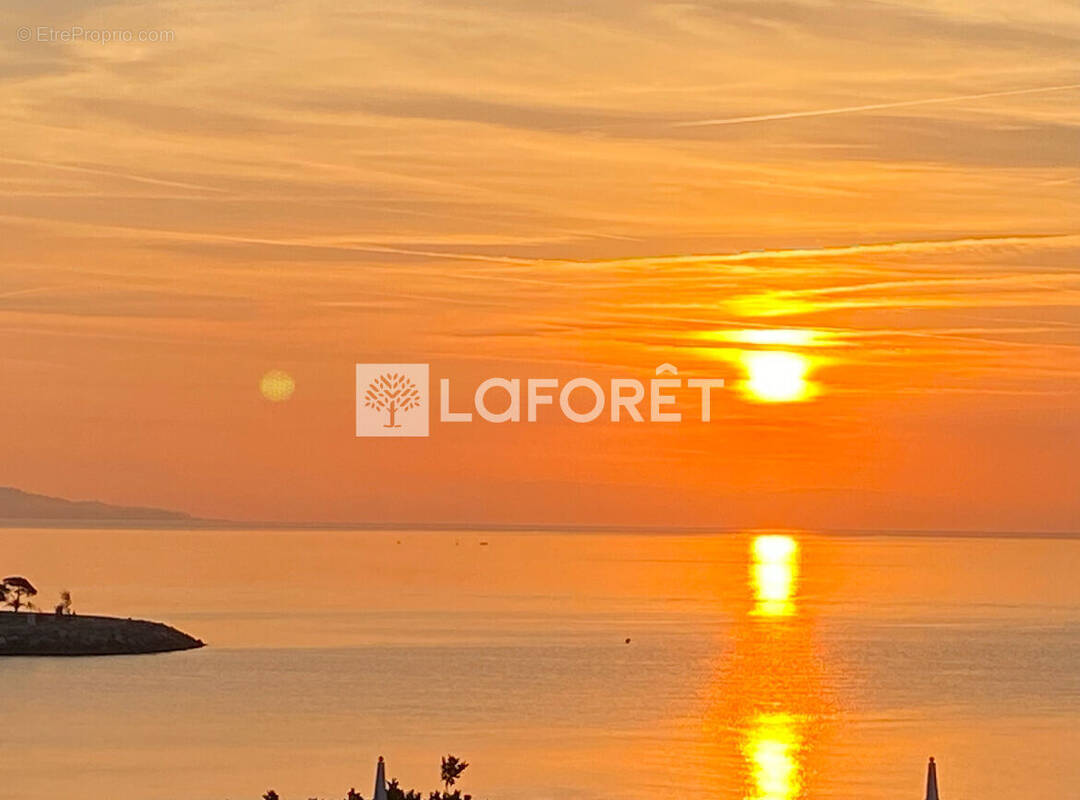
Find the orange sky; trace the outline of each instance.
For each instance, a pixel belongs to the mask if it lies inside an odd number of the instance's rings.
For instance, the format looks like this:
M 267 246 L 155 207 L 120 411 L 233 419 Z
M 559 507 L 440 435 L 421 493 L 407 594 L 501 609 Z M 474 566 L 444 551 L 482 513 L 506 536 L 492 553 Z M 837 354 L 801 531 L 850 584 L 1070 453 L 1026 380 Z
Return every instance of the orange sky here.
M 0 45 L 0 370 L 0 483 L 55 495 L 174 507 L 204 516 L 284 520 L 598 523 L 1022 529 L 1075 529 L 1080 520 L 1078 414 L 1080 410 L 1080 87 L 1080 9 L 1063 3 L 835 3 L 475 2 L 323 3 L 151 3 L 136 6 L 17 4 Z M 432 373 L 471 386 L 484 377 L 649 377 L 659 363 L 730 380 L 711 425 L 437 425 L 427 440 L 354 439 L 352 363 L 431 361 Z M 818 331 L 794 351 L 813 358 L 817 396 L 803 403 L 753 404 L 738 392 L 745 352 L 778 348 L 746 342 L 748 330 Z M 169 44 L 16 42 L 18 25 L 175 31 Z M 259 377 L 280 368 L 296 378 L 292 400 L 271 405 L 258 394 Z

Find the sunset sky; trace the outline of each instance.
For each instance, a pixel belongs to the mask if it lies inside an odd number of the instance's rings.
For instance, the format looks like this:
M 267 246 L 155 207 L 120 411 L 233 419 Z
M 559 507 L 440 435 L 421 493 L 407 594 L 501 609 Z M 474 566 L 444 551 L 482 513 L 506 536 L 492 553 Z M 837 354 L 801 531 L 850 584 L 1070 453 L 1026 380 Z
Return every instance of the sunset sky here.
M 197 515 L 238 520 L 1076 530 L 1080 519 L 1080 6 L 1063 2 L 679 2 L 520 0 L 369 3 L 143 3 L 136 6 L 18 1 L 7 10 L 0 46 L 0 484 L 53 495 L 181 509 Z M 355 362 L 424 362 L 465 389 L 488 377 L 649 377 L 666 361 L 683 375 L 727 378 L 710 424 L 436 424 L 429 439 L 364 439 L 353 436 Z M 795 354 L 813 390 L 795 402 L 766 403 L 746 390 L 748 364 L 762 351 Z M 17 41 L 17 28 L 173 30 L 171 43 Z M 290 399 L 271 403 L 258 390 L 268 371 L 284 370 L 296 383 Z

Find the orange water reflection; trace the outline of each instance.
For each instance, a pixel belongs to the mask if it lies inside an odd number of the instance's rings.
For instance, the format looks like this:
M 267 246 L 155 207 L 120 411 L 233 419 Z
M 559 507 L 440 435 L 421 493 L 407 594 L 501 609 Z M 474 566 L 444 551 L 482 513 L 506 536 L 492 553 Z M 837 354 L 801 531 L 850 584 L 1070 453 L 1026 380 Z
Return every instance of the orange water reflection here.
M 740 775 L 740 796 L 746 800 L 796 800 L 814 795 L 813 777 L 819 770 L 820 739 L 831 708 L 825 660 L 816 641 L 813 618 L 800 605 L 800 574 L 804 552 L 798 537 L 786 534 L 762 534 L 749 539 L 747 547 L 747 599 L 734 625 L 732 648 L 717 671 L 711 690 L 712 702 L 706 725 L 720 760 L 734 762 Z
M 754 792 L 751 796 L 758 800 L 786 800 L 800 796 L 803 782 L 801 757 L 803 750 L 803 739 L 799 732 L 800 720 L 785 712 L 759 714 L 746 732 L 743 748 L 744 756 L 749 763 Z
M 753 539 L 751 579 L 755 602 L 752 614 L 767 616 L 790 616 L 795 612 L 794 597 L 798 572 L 798 542 L 790 535 L 760 535 Z

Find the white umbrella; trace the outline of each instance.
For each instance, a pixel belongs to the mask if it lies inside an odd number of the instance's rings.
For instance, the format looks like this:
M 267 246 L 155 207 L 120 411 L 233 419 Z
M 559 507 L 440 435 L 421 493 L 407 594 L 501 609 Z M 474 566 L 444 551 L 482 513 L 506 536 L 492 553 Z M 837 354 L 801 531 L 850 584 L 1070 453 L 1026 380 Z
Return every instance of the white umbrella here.
M 379 756 L 377 764 L 374 793 L 374 800 L 388 800 L 387 785 L 385 774 L 385 765 L 383 757 Z
M 927 779 L 926 800 L 940 800 L 939 796 L 937 779 L 936 764 L 934 758 L 930 757 L 929 761 Z

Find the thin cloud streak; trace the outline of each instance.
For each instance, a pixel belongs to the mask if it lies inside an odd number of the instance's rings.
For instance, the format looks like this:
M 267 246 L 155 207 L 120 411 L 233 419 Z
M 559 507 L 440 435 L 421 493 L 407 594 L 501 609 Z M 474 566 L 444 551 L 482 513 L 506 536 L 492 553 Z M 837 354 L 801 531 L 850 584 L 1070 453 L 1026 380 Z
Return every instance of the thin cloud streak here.
M 749 250 L 729 253 L 658 256 L 649 256 L 607 260 L 603 262 L 583 262 L 561 261 L 549 263 L 565 266 L 601 266 L 605 263 L 611 266 L 643 266 L 667 264 L 698 264 L 743 262 L 765 260 L 801 259 L 898 252 L 929 252 L 1009 245 L 1028 245 L 1042 243 L 1067 244 L 1080 241 L 1080 233 L 1069 233 L 1049 234 L 1022 234 L 1003 236 L 969 237 L 955 239 L 902 241 L 832 246 L 813 248 L 796 248 Z
M 113 170 L 106 170 L 75 165 L 23 159 L 0 157 L 0 163 L 4 163 L 21 166 L 36 167 L 119 179 L 144 184 L 218 193 L 224 193 L 228 190 L 203 185 L 153 178 L 135 174 Z
M 672 127 L 683 128 L 746 124 L 782 120 L 850 114 L 872 111 L 969 101 L 1011 96 L 1027 95 L 1080 89 L 1080 83 L 1015 90 L 937 97 L 906 101 L 900 101 L 794 112 L 674 123 Z

